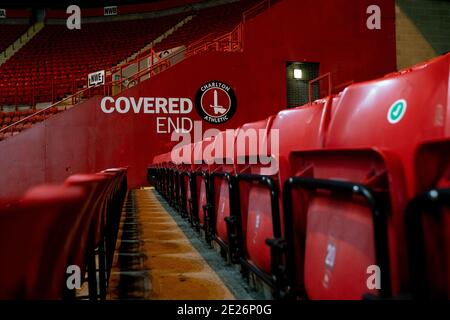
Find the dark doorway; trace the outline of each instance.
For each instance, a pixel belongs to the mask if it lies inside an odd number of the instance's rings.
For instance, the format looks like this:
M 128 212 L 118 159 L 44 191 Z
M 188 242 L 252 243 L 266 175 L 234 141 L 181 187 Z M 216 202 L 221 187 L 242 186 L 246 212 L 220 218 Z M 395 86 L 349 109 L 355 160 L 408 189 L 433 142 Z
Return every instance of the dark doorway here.
M 314 79 L 319 76 L 319 63 L 307 62 L 287 62 L 286 65 L 287 98 L 287 106 L 288 108 L 300 106 L 308 103 L 308 85 L 309 81 Z M 315 82 L 312 86 L 312 99 L 314 100 L 319 98 L 319 84 Z

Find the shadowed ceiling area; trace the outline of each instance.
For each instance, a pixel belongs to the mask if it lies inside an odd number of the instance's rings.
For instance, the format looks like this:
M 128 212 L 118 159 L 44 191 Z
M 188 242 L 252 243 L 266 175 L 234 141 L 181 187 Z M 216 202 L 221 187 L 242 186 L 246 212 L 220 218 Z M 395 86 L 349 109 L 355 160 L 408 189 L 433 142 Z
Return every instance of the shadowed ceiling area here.
M 1 2 L 0 7 L 11 8 L 66 8 L 67 6 L 75 4 L 85 8 L 94 7 L 98 7 L 114 5 L 125 5 L 132 4 L 149 3 L 153 3 L 174 2 L 171 0 L 64 0 L 55 2 L 55 1 L 46 0 L 42 1 L 24 0 L 7 0 Z

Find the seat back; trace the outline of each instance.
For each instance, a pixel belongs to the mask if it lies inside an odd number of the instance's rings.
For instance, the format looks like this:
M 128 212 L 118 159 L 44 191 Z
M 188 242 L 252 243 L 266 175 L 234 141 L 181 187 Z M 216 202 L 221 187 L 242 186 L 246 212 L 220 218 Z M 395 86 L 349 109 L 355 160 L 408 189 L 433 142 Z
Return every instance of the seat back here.
M 212 233 L 214 234 L 217 241 L 224 245 L 228 245 L 228 236 L 227 231 L 226 218 L 230 217 L 231 212 L 231 208 L 229 184 L 229 177 L 235 175 L 235 158 L 234 154 L 235 134 L 235 130 L 229 130 L 228 132 L 224 131 L 220 132 L 215 138 L 213 147 L 214 151 L 214 157 L 211 162 L 210 166 L 211 184 L 210 196 L 212 208 Z
M 242 251 L 245 259 L 251 264 L 266 274 L 270 274 L 271 270 L 270 248 L 266 244 L 265 240 L 277 236 L 273 230 L 278 228 L 280 223 L 273 223 L 274 219 L 279 220 L 279 212 L 273 213 L 272 210 L 273 206 L 271 202 L 275 201 L 278 206 L 278 192 L 275 200 L 272 197 L 271 190 L 261 177 L 273 178 L 268 175 L 266 160 L 270 158 L 269 151 L 267 147 L 269 130 L 271 129 L 273 117 L 256 122 L 245 124 L 239 129 L 236 135 L 236 171 L 238 178 L 239 201 L 240 207 L 240 225 L 242 236 Z
M 81 224 L 79 217 L 83 210 L 87 195 L 82 188 L 61 186 L 46 186 L 33 187 L 20 201 L 15 201 L 0 204 L 0 239 L 2 246 L 0 253 L 2 263 L 0 265 L 0 299 L 63 299 L 65 284 L 66 269 L 71 263 L 70 258 L 72 246 L 76 239 L 76 229 L 88 227 Z
M 195 188 L 195 195 L 192 194 L 193 202 L 193 210 L 192 215 L 199 223 L 200 227 L 204 227 L 206 214 L 206 206 L 208 202 L 207 195 L 208 186 L 207 183 L 207 177 L 209 174 L 209 166 L 208 162 L 211 163 L 213 155 L 213 146 L 214 138 L 210 137 L 194 144 L 193 149 L 193 184 L 192 188 Z
M 389 150 L 399 157 L 404 166 L 408 195 L 413 196 L 415 192 L 414 163 L 415 151 L 422 142 L 449 136 L 450 108 L 448 100 L 450 53 L 438 58 L 380 79 L 351 85 L 343 91 L 339 102 L 336 106 L 336 112 L 331 122 L 326 147 L 331 148 L 368 148 L 372 147 Z
M 310 150 L 319 150 L 323 148 L 325 141 L 325 137 L 332 114 L 334 103 L 338 98 L 332 97 L 315 101 L 307 105 L 279 112 L 272 122 L 271 130 L 278 130 L 278 141 L 272 141 L 272 136 L 269 136 L 269 144 L 273 149 L 274 143 L 279 144 L 277 149 L 270 152 L 276 160 L 278 171 L 277 178 L 279 182 L 280 194 L 283 192 L 282 188 L 290 177 L 297 176 L 299 173 L 290 154 L 301 151 Z M 303 280 L 303 269 L 304 241 L 306 226 L 306 215 L 302 208 L 303 202 L 294 188 L 289 207 L 291 213 L 289 223 L 285 223 L 284 208 L 281 200 L 281 223 L 283 232 L 293 236 L 289 241 L 292 248 L 292 263 L 290 266 L 292 275 L 291 284 L 297 292 L 304 287 Z
M 416 197 L 410 201 L 406 213 L 406 221 L 411 289 L 414 298 L 423 299 L 450 299 L 450 151 L 450 138 L 432 141 L 426 142 L 418 148 L 415 161 L 415 169 L 417 193 Z
M 88 250 L 92 250 L 98 246 L 101 239 L 101 233 L 104 226 L 105 208 L 106 197 L 110 180 L 109 176 L 96 174 L 75 174 L 67 178 L 64 185 L 71 186 L 76 186 L 85 188 L 88 194 L 85 211 L 82 217 L 81 217 L 83 225 L 89 225 L 88 229 L 84 228 L 80 228 L 77 234 L 78 243 L 77 244 L 77 250 L 73 249 L 74 255 L 72 258 L 74 263 L 83 269 L 86 264 L 85 256 Z
M 404 212 L 407 201 L 415 192 L 413 162 L 415 150 L 422 141 L 444 136 L 446 120 L 449 54 L 421 65 L 381 79 L 352 85 L 346 88 L 339 97 L 325 138 L 325 149 L 320 152 L 303 152 L 291 153 L 292 168 L 300 177 L 314 179 L 314 185 L 303 182 L 303 213 L 306 218 L 304 274 L 306 293 L 311 299 L 332 299 L 336 298 L 359 299 L 367 292 L 388 296 L 402 292 L 407 288 L 408 271 L 406 265 L 406 250 L 404 230 Z M 381 275 L 381 290 L 368 289 L 369 270 L 378 265 Z M 317 179 L 326 179 L 328 184 L 317 184 Z
M 180 191 L 182 199 L 182 207 L 183 215 L 186 215 L 188 213 L 189 205 L 189 199 L 191 199 L 191 189 L 190 178 L 189 178 L 192 173 L 193 161 L 193 144 L 186 145 L 184 148 L 182 160 L 182 164 L 180 169 L 182 173 L 180 179 L 181 180 L 180 187 Z

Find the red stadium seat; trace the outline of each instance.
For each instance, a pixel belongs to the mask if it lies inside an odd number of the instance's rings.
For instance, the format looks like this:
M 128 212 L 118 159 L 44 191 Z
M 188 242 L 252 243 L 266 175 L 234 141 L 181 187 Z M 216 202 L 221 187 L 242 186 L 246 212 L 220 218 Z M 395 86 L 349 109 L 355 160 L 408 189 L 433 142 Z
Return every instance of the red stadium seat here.
M 406 230 L 409 260 L 409 267 L 412 297 L 418 299 L 450 299 L 450 182 L 450 138 L 430 141 L 423 144 L 418 148 L 415 159 L 415 165 L 416 197 L 409 202 L 406 212 Z
M 191 199 L 191 189 L 192 168 L 193 144 L 189 144 L 187 145 L 178 147 L 173 150 L 172 154 L 178 158 L 175 162 L 176 162 L 176 180 L 177 186 L 176 197 L 179 201 L 176 202 L 176 207 L 183 217 L 188 217 L 189 203 L 189 199 Z
M 2 24 L 1 28 L 0 37 L 0 52 L 3 52 L 7 47 L 11 45 L 22 35 L 26 32 L 29 26 L 26 24 Z
M 275 170 L 270 170 L 270 163 L 265 162 L 272 158 L 268 148 L 263 146 L 268 143 L 268 134 L 272 126 L 273 116 L 267 119 L 244 125 L 238 130 L 236 138 L 236 174 L 238 194 L 239 223 L 237 224 L 241 250 L 241 263 L 244 267 L 258 276 L 270 287 L 275 287 L 271 273 L 272 269 L 271 252 L 270 248 L 265 241 L 274 237 L 281 237 L 281 231 L 279 205 L 279 188 Z
M 15 201 L 0 204 L 0 239 L 1 247 L 0 254 L 2 263 L 0 265 L 0 299 L 60 299 L 64 297 L 65 287 L 66 268 L 72 263 L 69 258 L 76 241 L 75 230 L 88 226 L 78 224 L 78 219 L 87 196 L 82 188 L 58 186 L 41 186 L 31 190 L 19 201 Z
M 105 207 L 105 214 L 103 236 L 105 243 L 106 273 L 107 280 L 109 279 L 110 271 L 112 267 L 115 247 L 116 247 L 116 241 L 119 227 L 122 208 L 127 192 L 127 168 L 112 168 L 101 171 L 101 174 L 111 176 L 109 187 L 107 193 Z
M 234 192 L 230 192 L 230 185 L 234 184 L 235 167 L 234 164 L 236 159 L 234 155 L 231 156 L 227 154 L 227 148 L 234 152 L 235 134 L 234 130 L 228 134 L 224 131 L 219 133 L 215 138 L 213 147 L 214 151 L 213 158 L 210 165 L 210 178 L 209 182 L 210 190 L 209 209 L 208 213 L 210 224 L 210 232 L 214 241 L 221 247 L 222 255 L 226 257 L 229 261 L 237 262 L 236 251 L 237 246 L 235 234 L 229 235 L 228 233 L 232 225 L 237 223 L 237 218 L 236 213 L 232 213 L 231 209 L 235 200 Z M 226 225 L 231 224 L 229 229 Z M 230 244 L 230 237 L 233 238 Z
M 446 118 L 435 116 L 447 108 L 448 67 L 450 55 L 446 55 L 430 62 L 382 79 L 353 85 L 344 90 L 336 104 L 326 137 L 324 150 L 297 151 L 290 154 L 292 179 L 287 180 L 301 189 L 295 197 L 302 199 L 301 207 L 294 211 L 296 217 L 302 217 L 304 230 L 296 228 L 291 235 L 286 234 L 286 240 L 296 242 L 300 249 L 299 267 L 304 278 L 301 282 L 309 299 L 361 299 L 366 292 L 383 297 L 388 297 L 408 291 L 408 273 L 404 224 L 406 204 L 416 193 L 416 184 L 413 163 L 417 147 L 426 140 L 446 137 Z M 381 271 L 381 286 L 379 290 L 368 288 L 368 266 L 377 265 Z M 411 90 L 411 82 L 422 90 Z M 422 105 L 433 106 L 433 113 Z M 293 222 L 288 217 L 286 224 Z
M 171 199 L 170 194 L 171 196 L 171 182 L 170 169 L 173 165 L 173 164 L 170 152 L 169 152 L 162 155 L 161 156 L 159 160 L 160 169 L 162 182 L 161 183 L 161 190 L 162 194 L 167 200 Z
M 270 129 L 278 134 L 279 138 L 272 141 L 271 136 L 268 137 L 269 145 L 272 149 L 276 146 L 272 143 L 279 143 L 278 150 L 269 150 L 275 159 L 275 164 L 278 169 L 278 182 L 281 194 L 281 188 L 291 176 L 295 175 L 296 171 L 293 167 L 292 155 L 301 150 L 315 150 L 323 148 L 328 127 L 328 125 L 333 113 L 333 104 L 338 98 L 333 98 L 319 100 L 307 105 L 288 110 L 282 111 L 274 118 Z M 303 266 L 302 255 L 304 248 L 299 247 L 299 238 L 297 234 L 303 234 L 305 218 L 299 210 L 301 203 L 295 199 L 292 200 L 289 207 L 291 223 L 284 223 L 285 217 L 285 209 L 283 205 L 280 214 L 280 219 L 281 227 L 286 238 L 294 232 L 297 233 L 292 237 L 286 240 L 291 244 L 292 252 L 292 263 L 288 265 L 288 271 L 290 274 L 289 284 L 292 292 L 298 293 L 303 287 L 303 275 L 302 270 Z M 285 249 L 285 243 L 282 241 L 276 241 L 268 240 L 271 250 L 272 268 L 271 273 L 279 282 L 284 278 L 283 272 L 279 271 L 285 269 L 278 264 L 284 264 L 281 257 Z M 278 285 L 277 289 L 282 290 L 280 282 Z M 301 130 L 298 124 L 302 124 Z
M 192 20 L 182 28 L 177 29 L 177 30 L 155 46 L 155 51 L 162 51 L 176 47 L 191 44 L 200 39 L 210 35 L 211 37 L 223 35 L 224 33 L 229 32 L 242 21 L 242 14 L 257 3 L 261 2 L 261 0 L 245 0 L 214 7 L 202 9 L 203 10 L 198 11 Z M 208 24 L 208 28 L 203 27 Z
M 209 188 L 208 182 L 209 170 L 209 165 L 207 161 L 212 159 L 208 155 L 208 150 L 212 150 L 214 139 L 212 138 L 208 138 L 193 144 L 193 151 L 192 149 L 193 157 L 192 173 L 191 186 L 191 210 L 190 214 L 195 226 L 207 231 L 209 227 L 205 224 L 207 215 L 208 196 L 207 191 Z
M 98 248 L 99 260 L 99 265 L 100 297 L 104 298 L 106 291 L 106 262 L 105 251 L 103 239 L 103 232 L 105 224 L 106 206 L 106 199 L 111 178 L 104 174 L 75 174 L 66 179 L 65 184 L 71 186 L 80 186 L 85 188 L 90 195 L 86 204 L 85 213 L 82 218 L 85 225 L 89 225 L 89 228 L 80 230 L 78 235 L 79 242 L 77 245 L 78 249 L 73 258 L 76 264 L 80 266 L 83 270 L 87 262 L 89 281 L 89 294 L 91 299 L 95 299 L 97 295 L 97 276 L 95 260 L 95 249 Z

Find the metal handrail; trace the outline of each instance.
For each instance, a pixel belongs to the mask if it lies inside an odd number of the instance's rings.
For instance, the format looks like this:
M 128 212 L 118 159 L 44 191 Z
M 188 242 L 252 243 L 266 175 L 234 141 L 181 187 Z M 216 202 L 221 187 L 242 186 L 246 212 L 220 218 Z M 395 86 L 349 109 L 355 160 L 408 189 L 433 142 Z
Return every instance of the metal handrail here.
M 78 95 L 92 88 L 86 88 L 84 89 L 79 91 L 74 94 L 67 97 L 55 103 L 51 104 L 51 105 L 40 110 L 28 116 L 13 123 L 2 129 L 0 129 L 0 133 L 2 132 L 6 132 L 8 129 L 13 127 L 23 122 L 26 122 L 26 120 L 30 119 L 39 114 L 44 113 L 48 110 L 67 100 L 71 99 L 77 95 Z
M 318 82 L 326 78 L 328 78 L 328 95 L 326 96 L 331 96 L 333 87 L 332 84 L 332 76 L 331 72 L 328 72 L 308 82 L 308 98 L 310 105 L 312 102 L 312 84 L 316 82 Z
M 231 32 L 213 40 L 202 43 L 202 40 L 205 40 L 212 35 L 209 34 L 193 43 L 190 45 L 195 45 L 195 47 L 188 46 L 191 51 L 183 50 L 187 53 L 186 57 L 187 57 L 209 49 L 215 43 L 216 51 L 220 51 L 219 42 L 229 38 L 229 51 L 234 51 L 236 45 L 237 49 L 242 50 L 243 46 L 243 30 L 245 22 L 251 14 L 255 14 L 257 10 L 263 9 L 262 7 L 267 4 L 267 8 L 270 8 L 271 4 L 277 0 L 263 0 L 262 2 L 249 9 L 243 13 L 242 22 Z M 150 57 L 153 66 L 154 62 L 155 53 L 152 46 L 150 48 L 139 53 L 134 60 L 128 61 L 122 65 L 113 67 L 105 71 L 106 75 L 110 72 L 111 76 L 118 72 L 121 72 L 121 78 L 123 78 L 122 72 L 124 68 L 137 63 L 139 73 L 141 72 L 140 67 L 140 62 Z M 33 116 L 46 111 L 48 109 L 57 105 L 62 102 L 73 98 L 90 89 L 89 87 L 76 92 L 69 96 L 55 103 L 53 103 L 48 107 L 43 109 L 0 130 L 0 133 L 6 131 L 10 128 L 19 124 Z M 72 79 L 72 85 L 75 86 L 83 79 Z M 238 41 L 233 41 L 233 37 L 235 34 L 238 30 Z M 148 52 L 150 50 L 149 54 L 143 57 L 141 56 L 144 52 Z M 52 103 L 53 101 L 53 84 L 52 82 Z M 31 102 L 34 104 L 34 94 Z M 17 87 L 16 90 L 16 94 L 15 99 L 17 99 Z M 110 85 L 115 81 L 111 81 Z M 32 28 L 35 29 L 35 24 Z M 129 78 L 135 75 L 131 75 Z
M 272 0 L 263 0 L 263 1 L 255 5 L 243 13 L 243 21 L 244 23 L 250 18 L 258 14 L 258 12 L 260 12 L 266 9 L 270 8 Z

